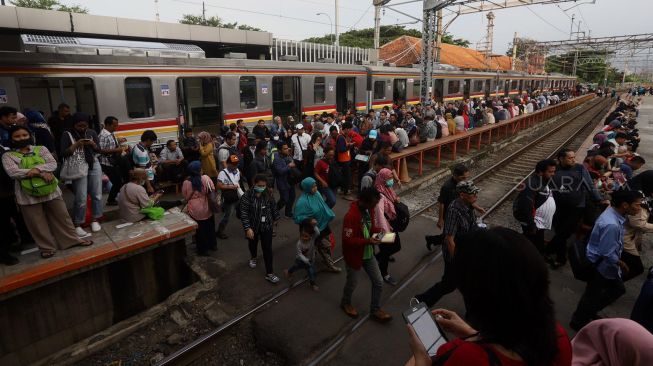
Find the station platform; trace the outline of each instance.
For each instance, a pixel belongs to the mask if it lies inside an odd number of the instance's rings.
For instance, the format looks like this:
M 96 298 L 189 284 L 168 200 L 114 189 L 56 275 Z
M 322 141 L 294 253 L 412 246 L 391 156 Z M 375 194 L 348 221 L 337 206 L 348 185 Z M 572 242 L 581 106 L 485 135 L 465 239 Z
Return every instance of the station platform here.
M 76 247 L 57 252 L 51 259 L 42 259 L 37 249 L 20 256 L 20 263 L 13 266 L 0 266 L 0 328 L 13 331 L 0 333 L 0 365 L 27 365 L 107 328 L 112 325 L 158 303 L 193 281 L 192 274 L 184 262 L 187 244 L 192 242 L 192 237 L 196 229 L 196 223 L 178 209 L 172 209 L 159 221 L 147 220 L 132 224 L 125 224 L 119 221 L 103 222 L 102 230 L 89 237 L 95 243 L 88 247 Z

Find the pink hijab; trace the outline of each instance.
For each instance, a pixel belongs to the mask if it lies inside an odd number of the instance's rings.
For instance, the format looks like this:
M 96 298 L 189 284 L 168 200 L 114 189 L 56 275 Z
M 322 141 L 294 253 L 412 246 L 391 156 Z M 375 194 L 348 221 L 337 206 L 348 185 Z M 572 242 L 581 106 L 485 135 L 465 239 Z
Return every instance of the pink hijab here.
M 573 354 L 572 366 L 590 366 L 653 365 L 653 335 L 639 324 L 629 319 L 613 318 L 593 321 L 579 331 L 571 342 Z
M 386 186 L 386 181 L 393 178 L 392 171 L 386 168 L 382 168 L 377 174 L 375 181 L 374 186 L 385 199 L 380 201 L 384 203 L 384 211 L 390 219 L 393 219 L 396 215 L 394 204 L 398 197 L 397 196 L 393 189 Z
M 206 145 L 213 142 L 211 136 L 208 132 L 204 131 L 198 134 L 198 139 L 202 145 Z

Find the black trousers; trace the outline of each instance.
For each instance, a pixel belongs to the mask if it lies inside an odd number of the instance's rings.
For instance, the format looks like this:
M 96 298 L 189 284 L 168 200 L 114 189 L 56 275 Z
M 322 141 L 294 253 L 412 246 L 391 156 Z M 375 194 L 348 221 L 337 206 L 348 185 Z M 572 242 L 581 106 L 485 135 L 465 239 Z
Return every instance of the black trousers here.
M 556 210 L 553 219 L 553 227 L 555 234 L 547 249 L 547 254 L 555 254 L 557 262 L 566 263 L 567 241 L 575 232 L 578 226 L 578 223 L 583 213 L 583 209 L 574 207 L 572 208 L 561 207 Z
M 112 186 L 107 199 L 107 202 L 115 202 L 118 194 L 121 188 L 124 183 L 122 175 L 119 168 L 113 166 L 101 165 L 102 170 L 107 176 L 111 182 Z
M 273 263 L 272 242 L 273 234 L 272 230 L 267 231 L 255 232 L 253 240 L 248 239 L 249 250 L 252 259 L 257 257 L 258 243 L 260 239 L 266 270 L 266 274 L 270 274 L 273 273 Z
M 350 190 L 351 184 L 352 175 L 351 174 L 351 162 L 338 162 L 337 164 L 341 171 L 342 180 L 341 185 L 342 193 L 344 194 L 348 194 Z
M 215 220 L 213 214 L 211 217 L 205 220 L 194 220 L 197 222 L 198 226 L 196 233 L 196 245 L 198 253 L 206 253 L 209 249 L 213 249 L 217 248 L 217 239 L 215 233 Z
M 538 229 L 533 233 L 529 232 L 527 227 L 522 225 L 523 234 L 536 248 L 540 253 L 544 254 L 544 229 Z
M 21 244 L 25 244 L 35 242 L 26 226 L 22 215 L 18 209 L 14 196 L 11 196 L 0 198 L 0 254 L 9 254 L 10 245 L 18 240 L 16 233 L 19 235 Z
M 388 268 L 389 260 L 390 256 L 400 251 L 401 249 L 401 241 L 398 233 L 397 233 L 395 242 L 391 244 L 382 244 L 378 245 L 379 251 L 376 255 L 377 260 L 381 274 L 385 277 L 388 273 Z
M 640 256 L 635 255 L 628 253 L 624 251 L 621 256 L 621 260 L 629 267 L 628 273 L 622 273 L 622 281 L 625 282 L 638 276 L 644 272 L 643 264 Z
M 422 294 L 416 295 L 417 300 L 421 302 L 425 302 L 430 308 L 445 295 L 453 292 L 456 288 L 453 275 L 454 267 L 454 262 L 451 260 L 444 260 L 444 269 L 441 281 L 437 283 Z M 444 247 L 443 245 L 443 250 L 448 250 Z
M 622 279 L 605 279 L 599 272 L 595 270 L 592 278 L 587 283 L 586 289 L 582 296 L 572 317 L 572 319 L 585 324 L 594 319 L 598 312 L 614 302 L 626 292 Z

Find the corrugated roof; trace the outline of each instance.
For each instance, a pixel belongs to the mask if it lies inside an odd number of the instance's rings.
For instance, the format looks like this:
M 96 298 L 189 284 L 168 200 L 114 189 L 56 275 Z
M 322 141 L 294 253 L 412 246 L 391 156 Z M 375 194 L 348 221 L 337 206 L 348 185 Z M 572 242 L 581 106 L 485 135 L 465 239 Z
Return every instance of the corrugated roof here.
M 449 64 L 463 69 L 474 70 L 496 70 L 507 71 L 511 70 L 512 62 L 512 57 L 501 55 L 491 55 L 487 60 L 483 53 L 469 48 L 448 44 L 442 44 L 440 61 L 445 64 Z M 386 62 L 393 63 L 399 66 L 405 66 L 418 63 L 421 55 L 422 49 L 421 39 L 409 36 L 402 36 L 380 47 L 380 58 Z M 542 72 L 531 65 L 528 71 L 532 73 Z

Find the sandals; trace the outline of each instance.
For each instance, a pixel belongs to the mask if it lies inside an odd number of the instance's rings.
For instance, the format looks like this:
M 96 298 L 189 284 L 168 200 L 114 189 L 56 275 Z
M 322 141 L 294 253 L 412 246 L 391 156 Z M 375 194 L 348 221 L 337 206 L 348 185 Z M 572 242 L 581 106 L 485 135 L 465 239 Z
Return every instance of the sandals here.
M 56 251 L 41 251 L 40 254 L 43 259 L 47 259 L 53 257 L 56 253 Z
M 89 246 L 93 244 L 93 241 L 91 240 L 85 240 L 83 241 L 78 243 L 79 247 L 80 246 L 86 247 Z

